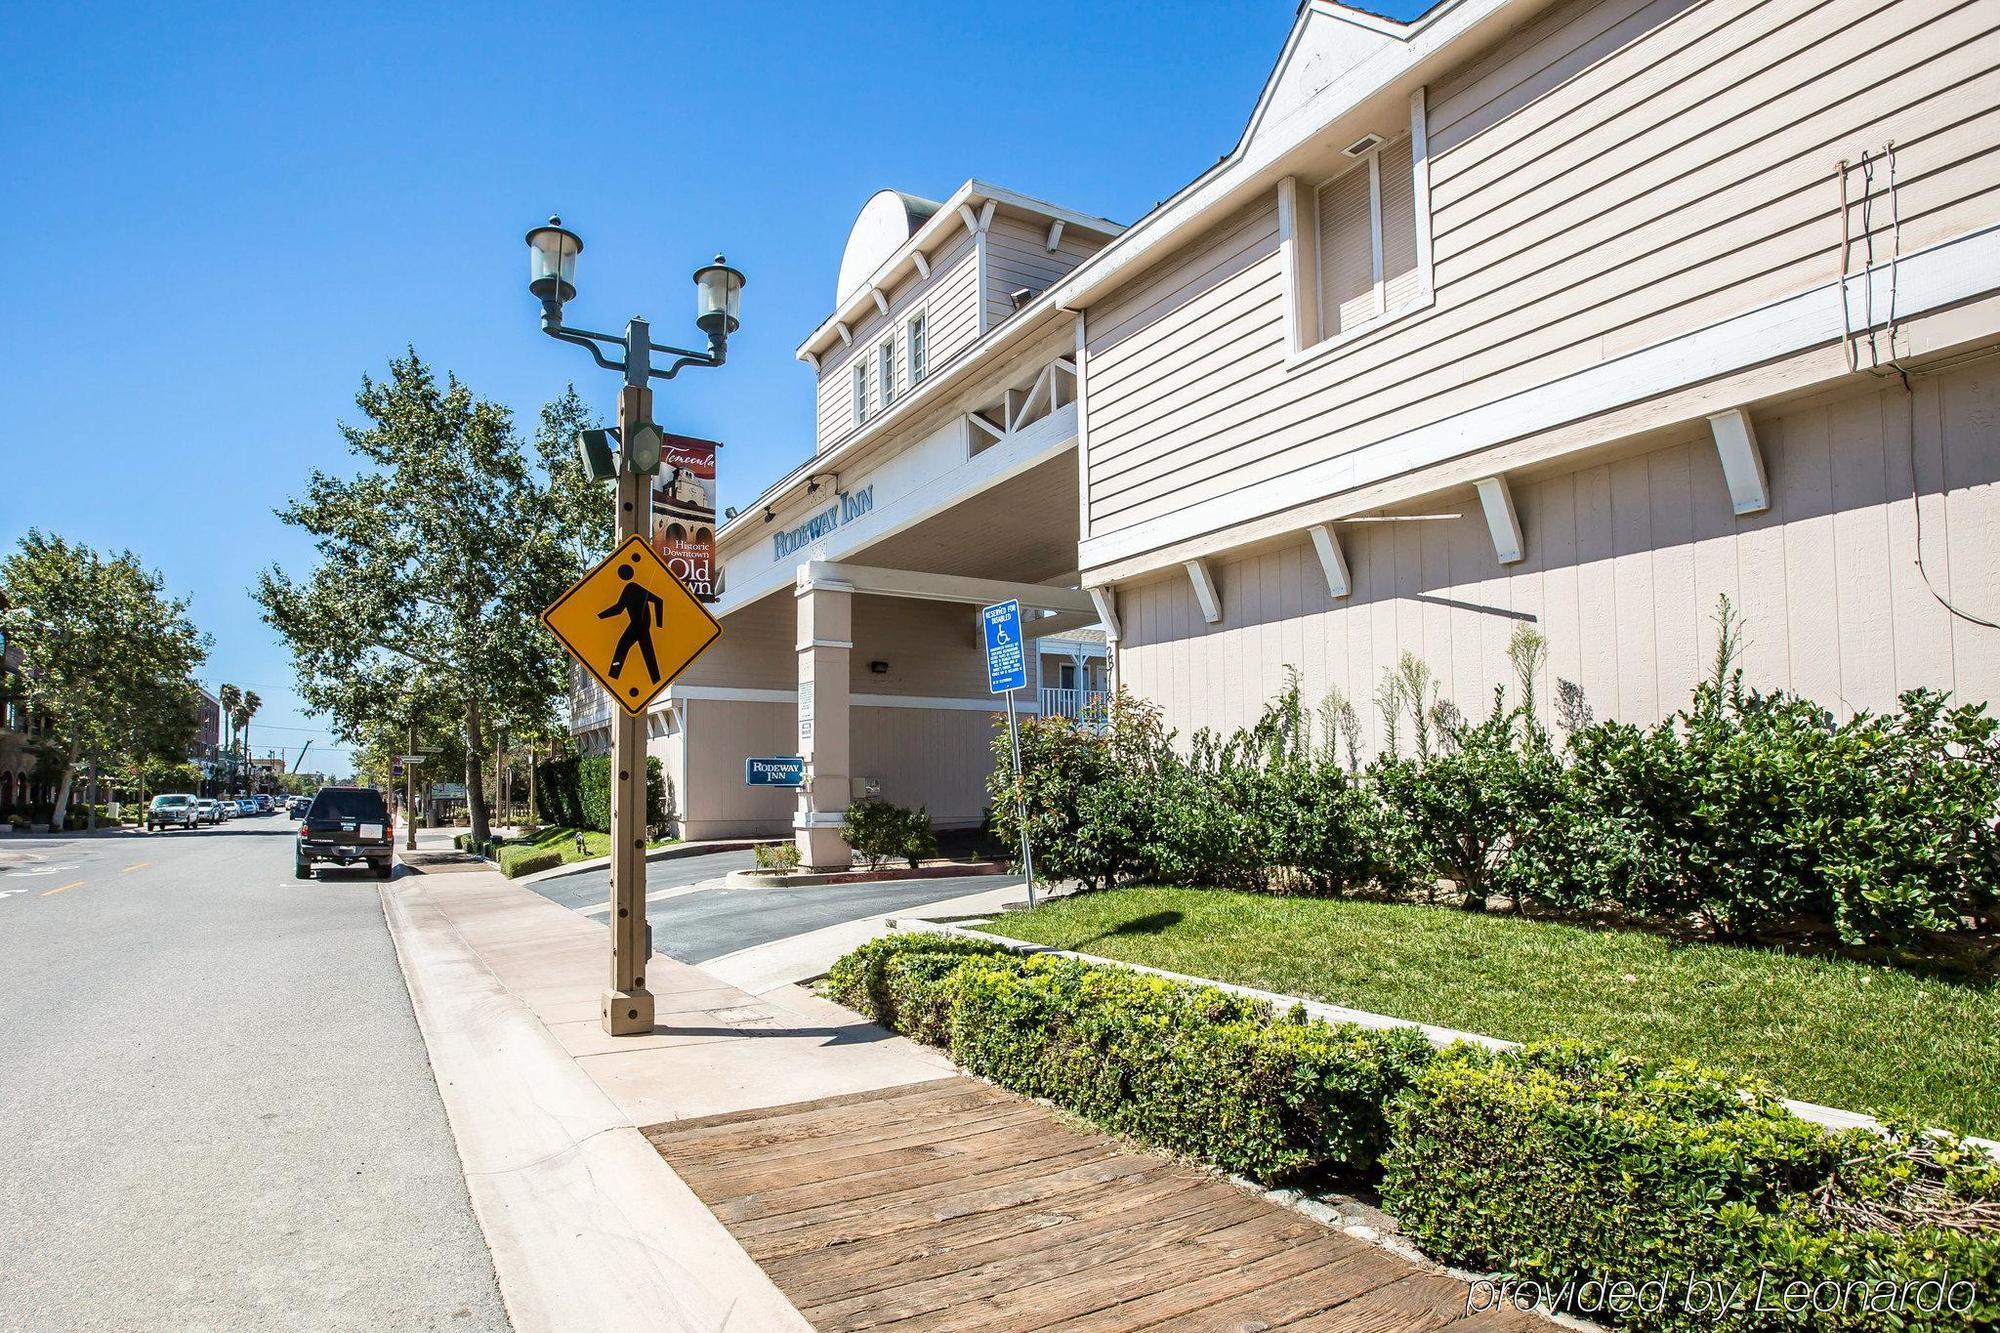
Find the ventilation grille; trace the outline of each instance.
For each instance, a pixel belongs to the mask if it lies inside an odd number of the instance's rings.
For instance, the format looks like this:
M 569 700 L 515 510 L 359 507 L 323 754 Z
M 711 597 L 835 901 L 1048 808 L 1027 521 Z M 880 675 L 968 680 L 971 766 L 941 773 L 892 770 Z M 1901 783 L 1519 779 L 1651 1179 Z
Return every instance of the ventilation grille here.
M 1368 134 L 1343 150 L 1344 154 L 1352 158 L 1360 158 L 1373 151 L 1384 142 L 1382 136 L 1375 134 Z

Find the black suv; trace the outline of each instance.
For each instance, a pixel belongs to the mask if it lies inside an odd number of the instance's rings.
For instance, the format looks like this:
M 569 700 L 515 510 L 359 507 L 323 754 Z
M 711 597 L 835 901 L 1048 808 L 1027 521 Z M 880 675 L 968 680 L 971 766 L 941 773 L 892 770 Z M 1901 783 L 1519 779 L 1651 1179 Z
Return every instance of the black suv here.
M 326 787 L 315 796 L 298 829 L 295 856 L 295 878 L 310 879 L 314 862 L 333 862 L 346 867 L 365 860 L 376 878 L 389 879 L 393 869 L 393 827 L 382 791 L 373 788 Z

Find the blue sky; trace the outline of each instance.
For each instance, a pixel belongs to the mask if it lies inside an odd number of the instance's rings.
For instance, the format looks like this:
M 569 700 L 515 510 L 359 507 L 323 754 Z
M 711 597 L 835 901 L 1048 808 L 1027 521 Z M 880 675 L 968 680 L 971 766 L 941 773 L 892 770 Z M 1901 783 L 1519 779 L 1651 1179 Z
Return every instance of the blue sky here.
M 311 548 L 272 516 L 314 468 L 352 470 L 338 432 L 363 372 L 378 373 L 407 343 L 528 423 L 570 380 L 609 413 L 616 385 L 581 352 L 538 335 L 521 234 L 554 210 L 586 238 L 574 320 L 606 330 L 643 313 L 662 342 L 693 337 L 691 270 L 720 249 L 749 276 L 729 366 L 661 385 L 655 415 L 671 428 L 724 441 L 720 502 L 739 505 L 811 451 L 811 376 L 791 351 L 829 312 L 839 252 L 856 209 L 887 185 L 940 198 L 970 176 L 1128 223 L 1231 147 L 1294 16 L 1289 0 L 1194 4 L 1041 4 L 1003 5 L 154 5 L 81 3 L 16 7 L 9 20 L 9 77 L 0 84 L 0 164 L 11 236 L 6 318 L 0 320 L 0 544 L 32 526 L 145 557 L 216 639 L 203 683 L 235 682 L 265 697 L 252 742 L 327 752 L 330 733 L 298 709 L 287 655 L 246 594 L 256 569 L 274 561 L 303 570 Z

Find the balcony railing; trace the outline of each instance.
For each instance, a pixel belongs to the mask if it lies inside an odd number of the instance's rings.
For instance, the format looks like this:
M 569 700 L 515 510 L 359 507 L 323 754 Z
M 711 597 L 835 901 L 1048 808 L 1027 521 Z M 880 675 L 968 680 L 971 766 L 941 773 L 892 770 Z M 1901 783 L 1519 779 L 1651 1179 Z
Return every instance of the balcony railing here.
M 1102 726 L 1106 715 L 1106 691 L 1099 689 L 1045 687 L 1040 690 L 1040 711 L 1043 716 L 1062 716 L 1088 726 Z

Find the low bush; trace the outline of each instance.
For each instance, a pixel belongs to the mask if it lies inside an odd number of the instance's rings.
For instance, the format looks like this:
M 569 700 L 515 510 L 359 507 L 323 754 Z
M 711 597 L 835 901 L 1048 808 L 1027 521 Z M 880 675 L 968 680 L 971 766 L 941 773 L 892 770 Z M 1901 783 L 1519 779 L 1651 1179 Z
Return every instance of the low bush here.
M 755 864 L 760 869 L 782 873 L 789 873 L 796 870 L 801 862 L 801 852 L 795 841 L 757 844 L 753 849 Z
M 1989 1328 L 2000 1310 L 2000 1165 L 1948 1138 L 1858 1130 L 1835 1134 L 1790 1115 L 1769 1087 L 1688 1063 L 1650 1066 L 1585 1045 L 1558 1044 L 1506 1054 L 1453 1046 L 1420 1072 L 1392 1109 L 1381 1196 L 1403 1231 L 1435 1258 L 1567 1295 L 1568 1307 L 1612 1322 L 1651 1329 L 1766 1328 Z M 1933 1280 L 1956 1290 L 1957 1309 L 1940 1315 L 1905 1306 L 1898 1321 L 1870 1302 Z M 1641 1295 L 1607 1303 L 1611 1283 Z M 1787 1293 L 1803 1290 L 1806 1308 L 1786 1310 Z
M 851 803 L 845 812 L 840 835 L 853 851 L 864 859 L 872 871 L 893 857 L 902 857 L 913 870 L 922 860 L 936 855 L 937 843 L 925 806 L 912 810 L 876 799 L 865 799 Z
M 1043 1097 L 1101 1125 L 1267 1182 L 1333 1169 L 1364 1170 L 1372 1167 L 1386 1140 L 1385 1106 L 1432 1054 L 1416 1029 L 1373 1030 L 1273 1013 L 1267 1004 L 1217 989 L 1054 956 L 1016 957 L 983 942 L 916 934 L 878 941 L 838 962 L 829 976 L 830 992 L 906 1035 L 946 1046 L 966 1069 L 1030 1096 Z
M 1440 1261 L 1494 1273 L 1522 1293 L 1622 1326 L 1682 1333 L 1711 1328 L 1973 1330 L 2000 1321 L 2000 1163 L 1948 1136 L 1905 1130 L 1832 1132 L 1789 1114 L 1770 1087 L 1689 1063 L 1651 1065 L 1576 1043 L 1499 1053 L 1460 1044 L 1436 1053 L 1415 1029 L 1381 1031 L 1310 1021 L 1227 991 L 1053 955 L 1016 956 L 997 943 L 927 934 L 879 939 L 835 962 L 827 982 L 832 996 L 917 1039 L 944 1045 L 966 1069 L 1124 1133 L 1268 1183 L 1380 1166 L 1382 1197 L 1403 1233 Z
M 564 863 L 561 849 L 537 847 L 531 844 L 501 845 L 497 850 L 497 861 L 502 874 L 510 878 L 523 876 L 554 868 Z

